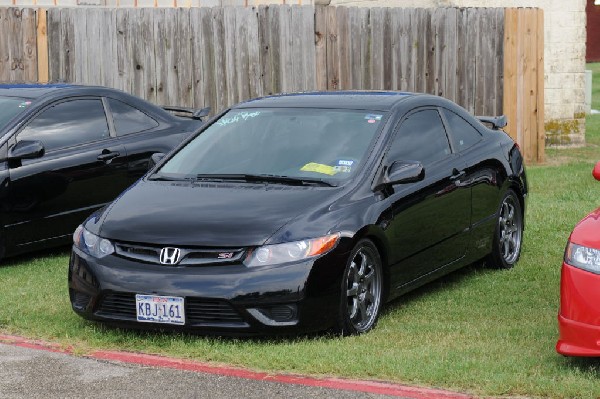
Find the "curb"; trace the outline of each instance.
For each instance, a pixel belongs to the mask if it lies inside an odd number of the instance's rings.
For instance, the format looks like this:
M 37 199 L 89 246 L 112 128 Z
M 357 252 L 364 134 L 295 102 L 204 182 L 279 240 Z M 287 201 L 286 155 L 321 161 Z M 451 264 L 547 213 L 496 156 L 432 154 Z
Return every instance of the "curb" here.
M 408 399 L 474 399 L 475 397 L 469 395 L 437 389 L 416 387 L 390 383 L 362 380 L 354 380 L 338 378 L 318 378 L 292 374 L 258 372 L 236 367 L 224 366 L 218 366 L 207 363 L 193 361 L 160 356 L 118 351 L 108 351 L 98 350 L 82 357 L 100 360 L 127 363 L 150 367 L 158 367 L 247 379 L 252 380 L 282 383 L 360 392 L 400 397 Z M 0 343 L 36 350 L 72 355 L 72 348 L 61 348 L 58 344 L 37 340 L 31 340 L 24 337 L 0 334 Z

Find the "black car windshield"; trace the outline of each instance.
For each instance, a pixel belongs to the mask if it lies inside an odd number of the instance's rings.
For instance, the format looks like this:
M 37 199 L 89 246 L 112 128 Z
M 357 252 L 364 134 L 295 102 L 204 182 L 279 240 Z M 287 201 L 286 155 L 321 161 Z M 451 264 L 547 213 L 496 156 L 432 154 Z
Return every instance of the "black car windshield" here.
M 0 129 L 4 127 L 11 119 L 21 112 L 22 112 L 31 104 L 31 100 L 26 99 L 22 98 L 12 97 L 4 97 L 0 96 Z
M 248 177 L 254 180 L 258 177 L 286 177 L 299 180 L 314 181 L 344 180 L 355 174 L 383 121 L 385 116 L 383 112 L 356 110 L 289 108 L 260 108 L 254 109 L 234 109 L 224 115 L 188 144 L 162 166 L 154 178 L 195 178 L 210 179 L 212 175 L 220 179 L 242 179 Z

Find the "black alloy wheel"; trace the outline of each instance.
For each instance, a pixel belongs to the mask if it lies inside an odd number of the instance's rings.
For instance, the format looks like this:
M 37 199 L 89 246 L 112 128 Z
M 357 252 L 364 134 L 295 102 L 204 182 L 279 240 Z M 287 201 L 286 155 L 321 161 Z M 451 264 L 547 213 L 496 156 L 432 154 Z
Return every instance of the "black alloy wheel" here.
M 369 240 L 364 239 L 358 242 L 349 257 L 343 276 L 339 319 L 335 330 L 343 335 L 355 335 L 367 332 L 375 326 L 379 316 L 383 298 L 383 274 L 381 258 L 374 244 Z
M 501 202 L 498 214 L 498 218 L 494 235 L 493 248 L 488 260 L 492 267 L 498 268 L 509 269 L 513 267 L 520 257 L 523 234 L 523 214 L 520 202 L 515 192 L 510 188 L 504 196 Z

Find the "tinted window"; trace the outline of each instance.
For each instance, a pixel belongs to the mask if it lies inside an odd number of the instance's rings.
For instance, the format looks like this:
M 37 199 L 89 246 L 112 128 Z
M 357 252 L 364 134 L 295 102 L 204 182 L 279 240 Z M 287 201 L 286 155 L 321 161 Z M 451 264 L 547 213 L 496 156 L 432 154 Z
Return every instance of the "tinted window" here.
M 12 118 L 29 107 L 32 101 L 28 99 L 12 97 L 0 97 L 0 128 L 4 127 Z
M 254 109 L 232 110 L 206 129 L 166 163 L 160 171 L 161 174 L 175 176 L 194 176 L 198 174 L 264 174 L 297 177 L 316 177 L 340 179 L 348 178 L 357 170 L 384 118 L 383 113 L 349 110 L 321 109 L 266 108 L 262 109 Z
M 153 119 L 141 111 L 133 107 L 118 100 L 112 99 L 108 99 L 109 104 L 113 118 L 114 125 L 117 135 L 124 135 L 144 131 L 158 126 L 158 123 Z
M 83 99 L 63 102 L 48 108 L 34 118 L 18 135 L 18 140 L 38 140 L 44 144 L 46 151 L 94 141 L 109 137 L 109 129 L 101 100 L 95 99 Z
M 449 110 L 444 110 L 451 132 L 450 139 L 455 150 L 455 151 L 459 152 L 473 145 L 481 140 L 481 134 L 470 124 L 460 116 Z
M 451 153 L 445 130 L 440 117 L 437 111 L 430 109 L 416 112 L 408 116 L 402 123 L 394 138 L 388 154 L 389 161 L 404 160 L 421 161 L 425 166 L 446 157 Z

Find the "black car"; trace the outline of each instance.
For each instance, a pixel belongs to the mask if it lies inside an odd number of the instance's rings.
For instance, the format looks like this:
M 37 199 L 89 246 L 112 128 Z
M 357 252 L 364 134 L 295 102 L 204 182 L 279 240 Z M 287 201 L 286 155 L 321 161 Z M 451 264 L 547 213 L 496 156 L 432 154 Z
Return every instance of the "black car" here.
M 69 290 L 73 310 L 83 317 L 128 327 L 182 329 L 204 333 L 231 334 L 277 334 L 330 329 L 343 334 L 363 333 L 374 327 L 383 303 L 454 270 L 485 258 L 493 266 L 510 269 L 520 256 L 527 188 L 522 156 L 516 143 L 498 127 L 505 125 L 504 118 L 481 118 L 495 127 L 490 129 L 449 100 L 429 95 L 391 92 L 323 92 L 273 96 L 244 102 L 217 116 L 106 208 L 91 216 L 75 233 L 69 272 Z
M 0 85 L 0 228 L 0 256 L 11 255 L 47 247 L 68 244 L 73 231 L 89 214 L 108 203 L 146 172 L 151 154 L 158 152 L 168 152 L 200 126 L 199 113 L 192 113 L 192 118 L 181 118 L 147 102 L 114 89 L 60 84 L 44 85 Z

